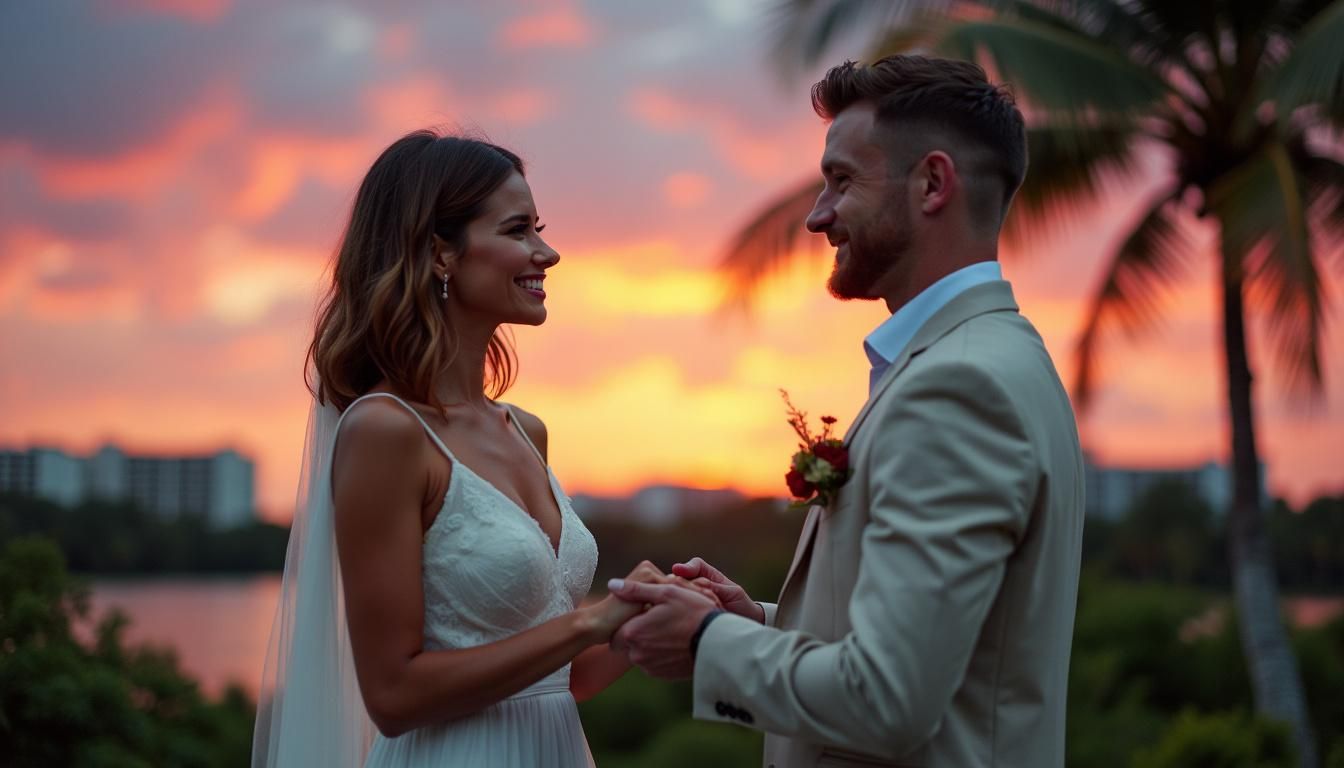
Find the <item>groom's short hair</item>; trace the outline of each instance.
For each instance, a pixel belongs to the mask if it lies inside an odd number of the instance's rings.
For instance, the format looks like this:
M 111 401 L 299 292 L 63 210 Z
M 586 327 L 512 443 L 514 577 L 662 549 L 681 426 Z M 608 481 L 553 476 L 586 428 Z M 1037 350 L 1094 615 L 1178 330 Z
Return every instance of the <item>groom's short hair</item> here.
M 951 152 L 963 173 L 984 178 L 989 184 L 968 185 L 973 209 L 987 208 L 986 215 L 998 204 L 999 225 L 1026 174 L 1027 148 L 1024 121 L 1008 88 L 990 83 L 983 69 L 973 62 L 911 55 L 891 55 L 865 65 L 849 61 L 830 69 L 812 88 L 812 105 L 817 114 L 828 121 L 857 102 L 871 102 L 875 109 L 878 130 L 900 124 L 902 129 L 899 143 L 875 137 L 886 148 L 892 164 L 912 163 L 934 148 Z M 961 147 L 963 157 L 957 157 L 956 147 Z M 907 165 L 899 171 L 906 174 L 911 168 Z

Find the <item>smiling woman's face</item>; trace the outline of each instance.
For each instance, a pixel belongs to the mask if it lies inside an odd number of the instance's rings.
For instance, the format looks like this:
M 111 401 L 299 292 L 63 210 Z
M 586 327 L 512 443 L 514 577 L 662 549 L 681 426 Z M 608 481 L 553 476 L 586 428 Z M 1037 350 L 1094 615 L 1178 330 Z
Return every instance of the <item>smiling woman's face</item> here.
M 546 270 L 558 262 L 560 257 L 541 237 L 536 209 L 529 185 L 521 174 L 513 173 L 486 201 L 482 214 L 466 227 L 466 251 L 454 262 L 449 283 L 449 300 L 456 312 L 491 324 L 541 325 L 547 316 L 543 284 Z

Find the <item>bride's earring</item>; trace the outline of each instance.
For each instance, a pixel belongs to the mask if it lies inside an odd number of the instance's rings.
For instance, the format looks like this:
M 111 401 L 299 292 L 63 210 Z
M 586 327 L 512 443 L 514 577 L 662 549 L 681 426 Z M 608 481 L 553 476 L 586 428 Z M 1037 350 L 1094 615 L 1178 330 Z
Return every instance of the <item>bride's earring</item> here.
M 443 284 L 442 289 L 441 298 L 445 300 L 448 298 L 448 291 L 449 273 L 445 272 L 443 276 Z

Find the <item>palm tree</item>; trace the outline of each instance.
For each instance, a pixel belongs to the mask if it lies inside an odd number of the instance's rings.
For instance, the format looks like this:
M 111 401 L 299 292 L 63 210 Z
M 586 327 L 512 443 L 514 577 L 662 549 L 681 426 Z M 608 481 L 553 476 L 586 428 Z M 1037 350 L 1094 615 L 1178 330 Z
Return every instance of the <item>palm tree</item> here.
M 1318 399 L 1322 392 L 1321 345 L 1325 290 L 1320 271 L 1325 256 L 1344 264 L 1344 172 L 1339 141 L 1344 122 L 1344 0 L 926 0 L 779 0 L 781 64 L 813 64 L 841 36 L 871 34 L 870 57 L 915 50 L 975 60 L 1012 85 L 1027 117 L 1031 166 L 1004 230 L 1008 241 L 1024 245 L 1079 217 L 1089 204 L 1139 179 L 1141 158 L 1160 151 L 1168 160 L 1164 184 L 1146 203 L 1143 215 L 1111 256 L 1088 310 L 1076 350 L 1078 371 L 1073 390 L 1080 409 L 1089 404 L 1100 341 L 1112 327 L 1135 333 L 1156 319 L 1159 293 L 1196 258 L 1189 227 L 1199 221 L 1217 229 L 1234 489 L 1227 525 L 1240 632 L 1258 710 L 1291 726 L 1302 767 L 1318 764 L 1299 671 L 1283 625 L 1264 515 L 1248 359 L 1247 306 L 1262 314 L 1281 369 L 1292 391 Z M 761 278 L 800 253 L 801 222 L 821 189 L 820 181 L 809 181 L 769 203 L 739 231 L 723 263 L 735 299 L 748 300 Z

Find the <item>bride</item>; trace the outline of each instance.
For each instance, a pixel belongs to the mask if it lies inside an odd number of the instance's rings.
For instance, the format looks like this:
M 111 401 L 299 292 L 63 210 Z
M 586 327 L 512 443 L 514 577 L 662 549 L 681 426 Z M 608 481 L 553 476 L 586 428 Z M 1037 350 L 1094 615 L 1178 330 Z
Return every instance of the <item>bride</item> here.
M 630 665 L 606 644 L 619 625 L 642 609 L 609 597 L 582 608 L 597 563 L 597 547 L 546 464 L 547 434 L 541 419 L 495 399 L 511 385 L 517 363 L 499 327 L 504 324 L 540 325 L 546 319 L 544 280 L 560 257 L 545 241 L 520 158 L 488 142 L 418 131 L 395 142 L 373 164 L 358 191 L 309 353 L 313 398 L 302 483 L 261 693 L 253 751 L 253 766 L 586 766 L 592 763 L 575 704 L 613 683 Z M 644 562 L 626 578 L 644 581 L 681 581 Z

